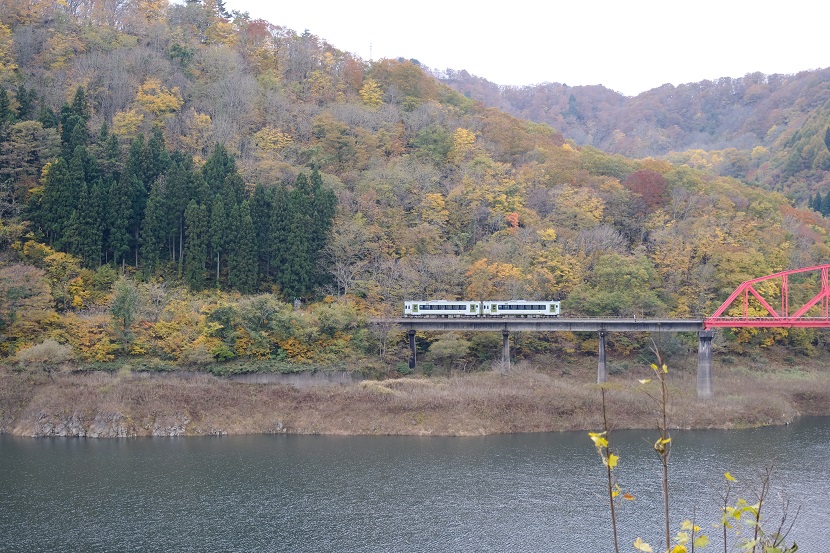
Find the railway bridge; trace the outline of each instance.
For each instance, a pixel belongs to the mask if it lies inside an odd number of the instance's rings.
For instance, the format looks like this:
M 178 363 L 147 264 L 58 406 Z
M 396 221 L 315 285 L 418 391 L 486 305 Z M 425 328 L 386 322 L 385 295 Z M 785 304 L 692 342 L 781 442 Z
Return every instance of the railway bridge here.
M 604 382 L 607 377 L 605 342 L 608 332 L 696 332 L 699 340 L 698 354 L 697 395 L 702 398 L 713 397 L 712 360 L 711 343 L 717 328 L 830 328 L 830 264 L 783 271 L 744 281 L 710 317 L 698 319 L 544 318 L 459 317 L 449 318 L 416 317 L 373 319 L 369 323 L 397 325 L 407 331 L 410 350 L 409 367 L 416 368 L 415 335 L 417 331 L 478 331 L 501 332 L 503 337 L 503 361 L 509 365 L 510 359 L 509 336 L 511 332 L 597 332 L 599 336 L 598 367 L 597 382 Z

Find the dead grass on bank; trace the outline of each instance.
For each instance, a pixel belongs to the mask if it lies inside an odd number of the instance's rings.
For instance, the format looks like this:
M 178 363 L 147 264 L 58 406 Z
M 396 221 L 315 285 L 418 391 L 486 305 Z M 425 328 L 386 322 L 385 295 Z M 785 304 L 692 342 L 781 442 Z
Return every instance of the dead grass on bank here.
M 517 365 L 509 373 L 486 372 L 440 377 L 410 377 L 339 386 L 313 386 L 301 389 L 281 384 L 246 384 L 202 374 L 165 375 L 130 372 L 46 375 L 0 371 L 0 430 L 19 435 L 75 435 L 88 436 L 193 435 L 268 433 L 331 434 L 476 435 L 499 433 L 597 429 L 601 426 L 596 366 L 588 359 L 562 368 L 561 363 L 547 363 L 543 366 Z M 728 428 L 786 423 L 801 415 L 830 415 L 830 375 L 818 365 L 764 370 L 739 363 L 728 367 L 715 367 L 715 398 L 704 400 L 696 398 L 696 370 L 682 365 L 670 372 L 672 426 L 676 428 Z M 647 368 L 638 366 L 609 377 L 608 409 L 613 428 L 650 428 L 656 425 L 657 406 L 637 379 L 648 377 Z

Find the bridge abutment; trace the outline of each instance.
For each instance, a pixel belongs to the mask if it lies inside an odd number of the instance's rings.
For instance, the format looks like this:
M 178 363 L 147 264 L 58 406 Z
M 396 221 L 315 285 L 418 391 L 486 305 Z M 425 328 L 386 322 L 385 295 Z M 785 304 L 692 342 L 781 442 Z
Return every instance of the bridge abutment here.
M 509 334 L 509 330 L 502 330 L 503 340 L 503 352 L 502 350 L 503 358 L 503 364 L 504 370 L 510 370 L 510 353 Z
M 711 344 L 715 333 L 713 330 L 703 330 L 698 332 L 699 340 L 699 350 L 697 380 L 697 394 L 698 398 L 709 398 L 713 397 L 712 356 L 712 348 Z

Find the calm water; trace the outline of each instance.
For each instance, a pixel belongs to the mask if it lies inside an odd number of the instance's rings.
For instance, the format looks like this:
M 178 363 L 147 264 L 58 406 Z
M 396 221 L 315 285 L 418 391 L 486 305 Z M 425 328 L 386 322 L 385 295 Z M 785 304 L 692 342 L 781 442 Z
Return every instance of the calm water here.
M 57 439 L 20 439 L 0 436 L 0 551 L 94 551 L 383 552 L 463 552 L 612 551 L 609 517 L 602 496 L 602 467 L 586 432 L 463 438 L 258 436 L 203 438 L 160 438 L 113 440 Z M 767 463 L 775 464 L 775 491 L 784 491 L 801 510 L 792 535 L 804 551 L 826 552 L 830 543 L 830 419 L 809 419 L 787 427 L 740 431 L 697 431 L 676 433 L 672 461 L 673 513 L 678 523 L 695 512 L 703 527 L 716 520 L 723 472 L 729 470 L 747 486 Z M 621 516 L 623 551 L 639 534 L 656 546 L 660 544 L 659 462 L 646 441 L 653 441 L 654 433 L 618 432 L 614 437 L 621 454 L 620 481 L 638 500 L 623 506 Z M 710 533 L 715 544 L 703 551 L 722 550 L 716 530 Z

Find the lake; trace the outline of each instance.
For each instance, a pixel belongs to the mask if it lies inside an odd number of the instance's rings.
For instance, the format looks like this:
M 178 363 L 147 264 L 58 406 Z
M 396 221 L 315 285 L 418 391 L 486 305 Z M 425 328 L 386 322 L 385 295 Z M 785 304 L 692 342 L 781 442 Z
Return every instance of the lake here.
M 0 436 L 0 551 L 120 552 L 143 551 L 324 552 L 467 552 L 612 551 L 610 518 L 604 494 L 603 466 L 585 431 L 458 438 L 429 437 L 236 436 L 180 438 L 86 439 L 64 438 L 29 439 Z M 800 508 L 791 536 L 804 552 L 830 550 L 830 418 L 810 418 L 788 426 L 735 431 L 674 431 L 671 471 L 673 533 L 684 519 L 694 517 L 713 541 L 704 551 L 723 551 L 720 530 L 711 527 L 718 520 L 725 470 L 738 478 L 735 490 L 750 500 L 763 466 L 774 465 L 770 507 L 780 512 L 781 497 L 790 498 L 790 515 Z M 611 435 L 621 457 L 618 475 L 621 486 L 637 498 L 618 507 L 622 551 L 632 551 L 633 538 L 640 536 L 661 550 L 662 514 L 659 459 L 651 449 L 655 431 L 620 431 Z

